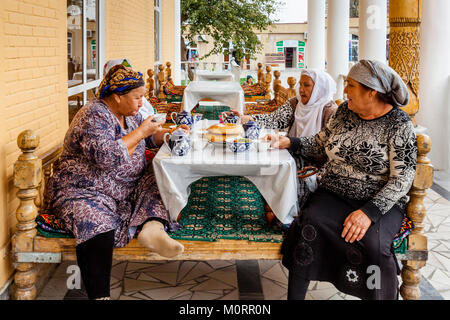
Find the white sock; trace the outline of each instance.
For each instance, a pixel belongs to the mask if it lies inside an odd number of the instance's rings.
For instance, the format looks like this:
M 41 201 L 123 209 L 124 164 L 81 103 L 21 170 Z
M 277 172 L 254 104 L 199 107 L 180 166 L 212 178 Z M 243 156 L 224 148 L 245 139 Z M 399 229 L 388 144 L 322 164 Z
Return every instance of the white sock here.
M 146 223 L 145 223 L 137 238 L 139 243 L 143 246 L 148 248 L 152 251 L 164 257 L 170 258 L 176 256 L 184 251 L 184 246 L 177 241 L 169 237 L 169 236 L 164 229 L 164 225 L 160 222 L 156 220 L 152 220 Z

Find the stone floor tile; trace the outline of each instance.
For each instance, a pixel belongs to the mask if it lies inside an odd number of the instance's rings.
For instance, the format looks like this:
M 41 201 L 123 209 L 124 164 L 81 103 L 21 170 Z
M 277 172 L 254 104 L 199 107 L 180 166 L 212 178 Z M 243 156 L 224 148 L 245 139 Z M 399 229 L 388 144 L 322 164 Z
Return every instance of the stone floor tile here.
M 309 292 L 314 299 L 315 300 L 329 300 L 330 298 L 338 293 L 338 290 L 334 288 L 329 288 L 327 289 L 313 290 L 309 291 Z
M 221 298 L 218 300 L 239 300 L 239 291 L 240 290 L 236 289 L 232 291 Z
M 157 279 L 148 275 L 144 272 L 140 273 L 138 277 L 134 280 L 144 281 L 159 282 L 161 281 Z
M 235 288 L 221 281 L 214 279 L 210 279 L 196 286 L 191 289 L 193 291 L 207 291 L 223 289 L 231 289 Z
M 329 300 L 344 300 L 344 298 L 340 295 L 336 293 L 336 294 L 329 298 Z
M 214 272 L 216 270 L 204 262 L 198 262 L 196 266 L 189 271 L 185 276 L 185 277 L 179 280 L 180 283 L 187 281 L 202 277 L 203 276 L 210 273 Z
M 145 295 L 140 292 L 138 292 L 134 293 L 133 295 L 131 295 L 132 297 L 137 298 L 141 300 L 152 300 L 152 299 Z
M 260 273 L 263 274 L 270 269 L 275 265 L 279 263 L 279 260 L 261 260 L 257 262 L 259 262 L 259 265 Z
M 450 286 L 449 285 L 448 283 L 443 283 L 439 281 L 436 281 L 431 279 L 427 279 L 428 281 L 435 290 L 439 292 L 448 290 Z
M 115 288 L 110 290 L 110 294 L 111 300 L 118 300 L 121 295 L 122 291 L 122 286 Z
M 346 294 L 343 298 L 345 299 L 343 300 L 361 300 L 360 298 Z
M 318 283 L 318 281 L 310 281 L 310 283 L 308 287 L 308 290 L 315 290 Z
M 146 272 L 146 274 L 161 281 L 171 285 L 176 285 L 177 283 L 177 274 L 176 272 L 160 273 L 150 273 Z
M 127 262 L 120 261 L 120 262 L 114 265 L 113 266 L 111 270 L 111 276 L 112 276 L 120 280 L 122 280 L 125 274 L 125 271 L 127 267 Z
M 314 300 L 314 299 L 308 291 L 305 296 L 305 300 Z
M 220 299 L 221 297 L 221 296 L 216 294 L 200 291 L 196 292 L 194 292 L 190 300 L 213 300 Z
M 186 291 L 192 287 L 192 285 L 180 285 L 178 286 L 166 287 L 162 288 L 147 290 L 141 290 L 141 292 L 152 299 L 157 300 L 167 300 L 171 298 L 171 297 L 175 297 L 177 296 L 182 292 Z
M 182 261 L 178 271 L 178 275 L 177 280 L 179 282 L 184 278 L 186 274 L 192 270 L 198 263 L 199 262 L 193 261 Z
M 434 227 L 438 227 L 441 224 L 446 220 L 446 217 L 444 216 L 429 214 L 427 216 L 427 220 L 429 220 Z
M 154 289 L 169 286 L 165 283 L 155 282 L 145 281 L 141 281 L 130 279 L 124 279 L 124 292 L 127 293 L 133 291 L 140 291 L 148 289 Z
M 161 264 L 156 266 L 152 266 L 142 271 L 145 272 L 149 275 L 150 275 L 154 272 L 155 273 L 177 273 L 180 265 L 180 261 L 172 261 L 174 262 L 170 262 L 163 264 Z
M 209 260 L 207 261 L 206 261 L 212 268 L 217 269 L 225 268 L 230 266 L 235 265 L 235 261 L 233 260 Z
M 67 277 L 54 277 L 50 279 L 50 280 L 45 286 L 41 292 L 40 291 L 40 296 L 50 297 L 55 298 L 60 298 L 62 299 L 64 297 L 68 290 L 67 285 Z
M 322 281 L 318 281 L 317 284 L 318 285 L 314 288 L 317 290 L 328 289 L 333 289 L 337 290 L 333 284 L 329 282 Z
M 427 279 L 437 270 L 437 267 L 426 264 L 425 266 L 420 269 L 420 273 Z M 399 280 L 399 283 L 401 283 L 401 277 Z
M 287 292 L 286 288 L 285 288 L 270 280 L 263 277 L 261 279 L 261 284 L 263 291 L 264 299 L 267 300 L 279 300 L 282 296 L 286 294 Z
M 193 293 L 189 291 L 186 291 L 186 292 L 182 294 L 184 295 L 180 295 L 178 296 L 173 298 L 172 300 L 191 300 Z
M 261 272 L 262 276 L 277 282 L 287 285 L 288 283 L 288 278 L 282 269 L 280 263 L 275 263 L 272 268 L 263 273 Z
M 437 281 L 441 283 L 446 284 L 448 285 L 448 289 L 450 289 L 450 273 L 442 271 L 443 270 L 437 269 L 432 275 L 432 276 L 426 279 L 430 280 Z
M 133 262 L 128 262 L 126 268 L 126 272 L 128 273 L 134 271 L 145 269 L 153 266 L 155 265 L 151 263 Z
M 228 271 L 223 271 L 223 268 L 222 270 L 218 270 L 208 274 L 208 277 L 219 280 L 223 282 L 236 288 L 237 288 L 238 284 L 237 281 L 237 277 L 236 270 L 231 269 Z
M 118 300 L 141 300 L 137 298 L 131 296 L 121 295 Z
M 447 290 L 439 292 L 442 297 L 446 300 L 450 300 L 450 290 Z

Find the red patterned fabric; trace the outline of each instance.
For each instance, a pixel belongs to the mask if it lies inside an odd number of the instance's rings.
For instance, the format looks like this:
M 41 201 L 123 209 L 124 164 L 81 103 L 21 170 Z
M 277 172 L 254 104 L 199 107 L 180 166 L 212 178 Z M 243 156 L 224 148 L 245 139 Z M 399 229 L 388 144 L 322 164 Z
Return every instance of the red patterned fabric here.
M 175 86 L 172 80 L 169 80 L 164 86 L 164 90 L 165 94 L 179 96 L 183 96 L 184 91 L 186 87 L 187 86 Z
M 262 103 L 248 104 L 246 106 L 246 110 L 245 114 L 249 115 L 260 114 L 265 114 L 270 113 L 274 111 L 280 107 L 282 105 L 277 104 L 276 100 L 272 100 L 268 102 L 263 104 Z
M 248 85 L 247 83 L 244 83 L 242 86 L 243 91 L 245 96 L 264 96 L 266 93 L 264 89 L 261 85 L 257 83 L 252 85 Z

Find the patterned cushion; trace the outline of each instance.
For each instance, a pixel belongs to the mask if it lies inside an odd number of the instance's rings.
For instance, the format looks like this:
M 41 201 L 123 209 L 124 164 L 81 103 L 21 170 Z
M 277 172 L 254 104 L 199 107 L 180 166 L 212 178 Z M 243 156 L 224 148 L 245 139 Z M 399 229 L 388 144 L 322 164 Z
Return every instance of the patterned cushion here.
M 172 79 L 164 85 L 164 92 L 166 95 L 179 96 L 183 97 L 184 89 L 187 87 L 185 86 L 175 86 Z
M 261 85 L 257 83 L 252 85 L 247 85 L 249 84 L 245 83 L 241 85 L 244 92 L 244 95 L 248 97 L 255 96 L 264 96 L 266 93 L 264 89 Z
M 282 105 L 278 104 L 274 99 L 266 103 L 257 103 L 247 104 L 245 114 L 249 115 L 258 114 L 265 114 L 270 113 L 274 111 L 280 107 Z

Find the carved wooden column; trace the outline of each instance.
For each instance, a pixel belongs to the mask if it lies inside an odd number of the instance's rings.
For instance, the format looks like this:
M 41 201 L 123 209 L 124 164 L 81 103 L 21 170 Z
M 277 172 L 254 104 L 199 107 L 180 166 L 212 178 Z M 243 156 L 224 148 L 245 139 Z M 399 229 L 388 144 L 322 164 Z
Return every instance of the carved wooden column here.
M 419 260 L 412 260 L 402 261 L 403 266 L 401 275 L 403 280 L 400 288 L 400 292 L 404 300 L 418 300 L 420 297 L 420 292 L 419 285 L 422 277 L 420 270 L 426 263 L 427 238 L 423 231 L 424 227 L 423 222 L 426 215 L 426 209 L 423 200 L 426 195 L 426 189 L 430 188 L 433 182 L 433 167 L 430 160 L 426 156 L 431 149 L 431 140 L 427 135 L 421 134 L 417 134 L 417 144 L 418 152 L 417 165 L 415 177 L 412 187 L 409 193 L 410 199 L 407 208 L 407 215 L 413 222 L 415 226 L 408 238 L 408 250 L 416 253 L 426 255 Z
M 401 77 L 408 87 L 410 95 L 410 102 L 403 110 L 408 113 L 415 127 L 418 128 L 414 115 L 419 111 L 419 101 L 418 97 L 419 91 L 420 30 L 421 16 L 421 0 L 400 0 L 389 2 L 390 39 L 389 64 Z M 433 168 L 430 161 L 426 155 L 431 151 L 431 140 L 426 134 L 417 133 L 418 158 L 415 178 L 409 194 L 410 198 L 407 209 L 407 215 L 413 222 L 415 227 L 408 238 L 408 252 L 412 254 L 410 259 L 402 261 L 402 284 L 399 292 L 405 300 L 418 300 L 420 296 L 419 286 L 422 276 L 419 270 L 426 264 L 427 254 L 427 237 L 423 232 L 426 210 L 423 200 L 426 195 L 426 189 L 430 188 L 433 182 Z
M 278 100 L 278 95 L 279 91 L 278 86 L 281 86 L 281 80 L 279 79 L 281 75 L 280 71 L 276 70 L 274 72 L 274 76 L 275 78 L 273 82 L 273 85 L 274 99 Z M 277 90 L 274 89 L 277 88 Z
M 158 93 L 157 98 L 161 101 L 165 100 L 166 98 L 166 96 L 164 92 L 165 78 L 164 67 L 162 64 L 158 66 L 159 71 L 158 74 L 158 85 L 159 85 L 158 89 Z
M 297 82 L 296 78 L 294 77 L 288 77 L 287 82 L 289 87 L 288 92 L 288 99 L 290 99 L 296 96 L 297 94 L 297 93 L 294 88 Z
M 266 66 L 266 72 L 264 80 L 264 85 L 265 93 L 265 99 L 271 99 L 270 91 L 270 87 L 272 82 L 272 76 L 270 72 L 271 72 L 271 66 Z
M 398 0 L 389 2 L 389 21 L 390 25 L 389 56 L 389 64 L 402 78 L 408 87 L 410 95 L 410 101 L 408 105 L 402 109 L 409 114 L 415 126 L 417 126 L 415 119 L 415 115 L 419 109 L 419 100 L 418 96 L 419 90 L 419 64 L 420 42 L 420 33 L 419 33 L 421 18 L 421 0 Z
M 154 94 L 155 85 L 154 84 L 154 78 L 153 80 L 154 73 L 152 69 L 148 69 L 147 74 L 148 74 L 147 85 L 147 99 L 150 99 Z
M 257 83 L 261 85 L 263 85 L 264 79 L 264 73 L 262 67 L 263 69 L 263 64 L 259 62 L 257 65 L 258 66 L 257 75 Z
M 172 79 L 171 62 L 166 62 L 166 71 L 165 69 L 166 75 L 166 82 L 168 82 L 172 80 Z
M 33 153 L 39 144 L 39 136 L 33 131 L 27 130 L 18 135 L 17 143 L 22 152 L 18 159 L 14 165 L 14 184 L 18 189 L 17 195 L 20 200 L 20 204 L 16 211 L 17 222 L 16 231 L 12 238 L 12 244 L 13 260 L 16 270 L 14 279 L 15 287 L 13 298 L 17 300 L 31 300 L 36 298 L 36 290 L 35 286 L 36 278 L 36 273 L 33 263 L 17 263 L 17 253 L 33 252 L 33 240 L 37 233 L 35 219 L 38 213 L 35 201 L 38 195 L 38 189 L 41 179 L 42 161 Z

